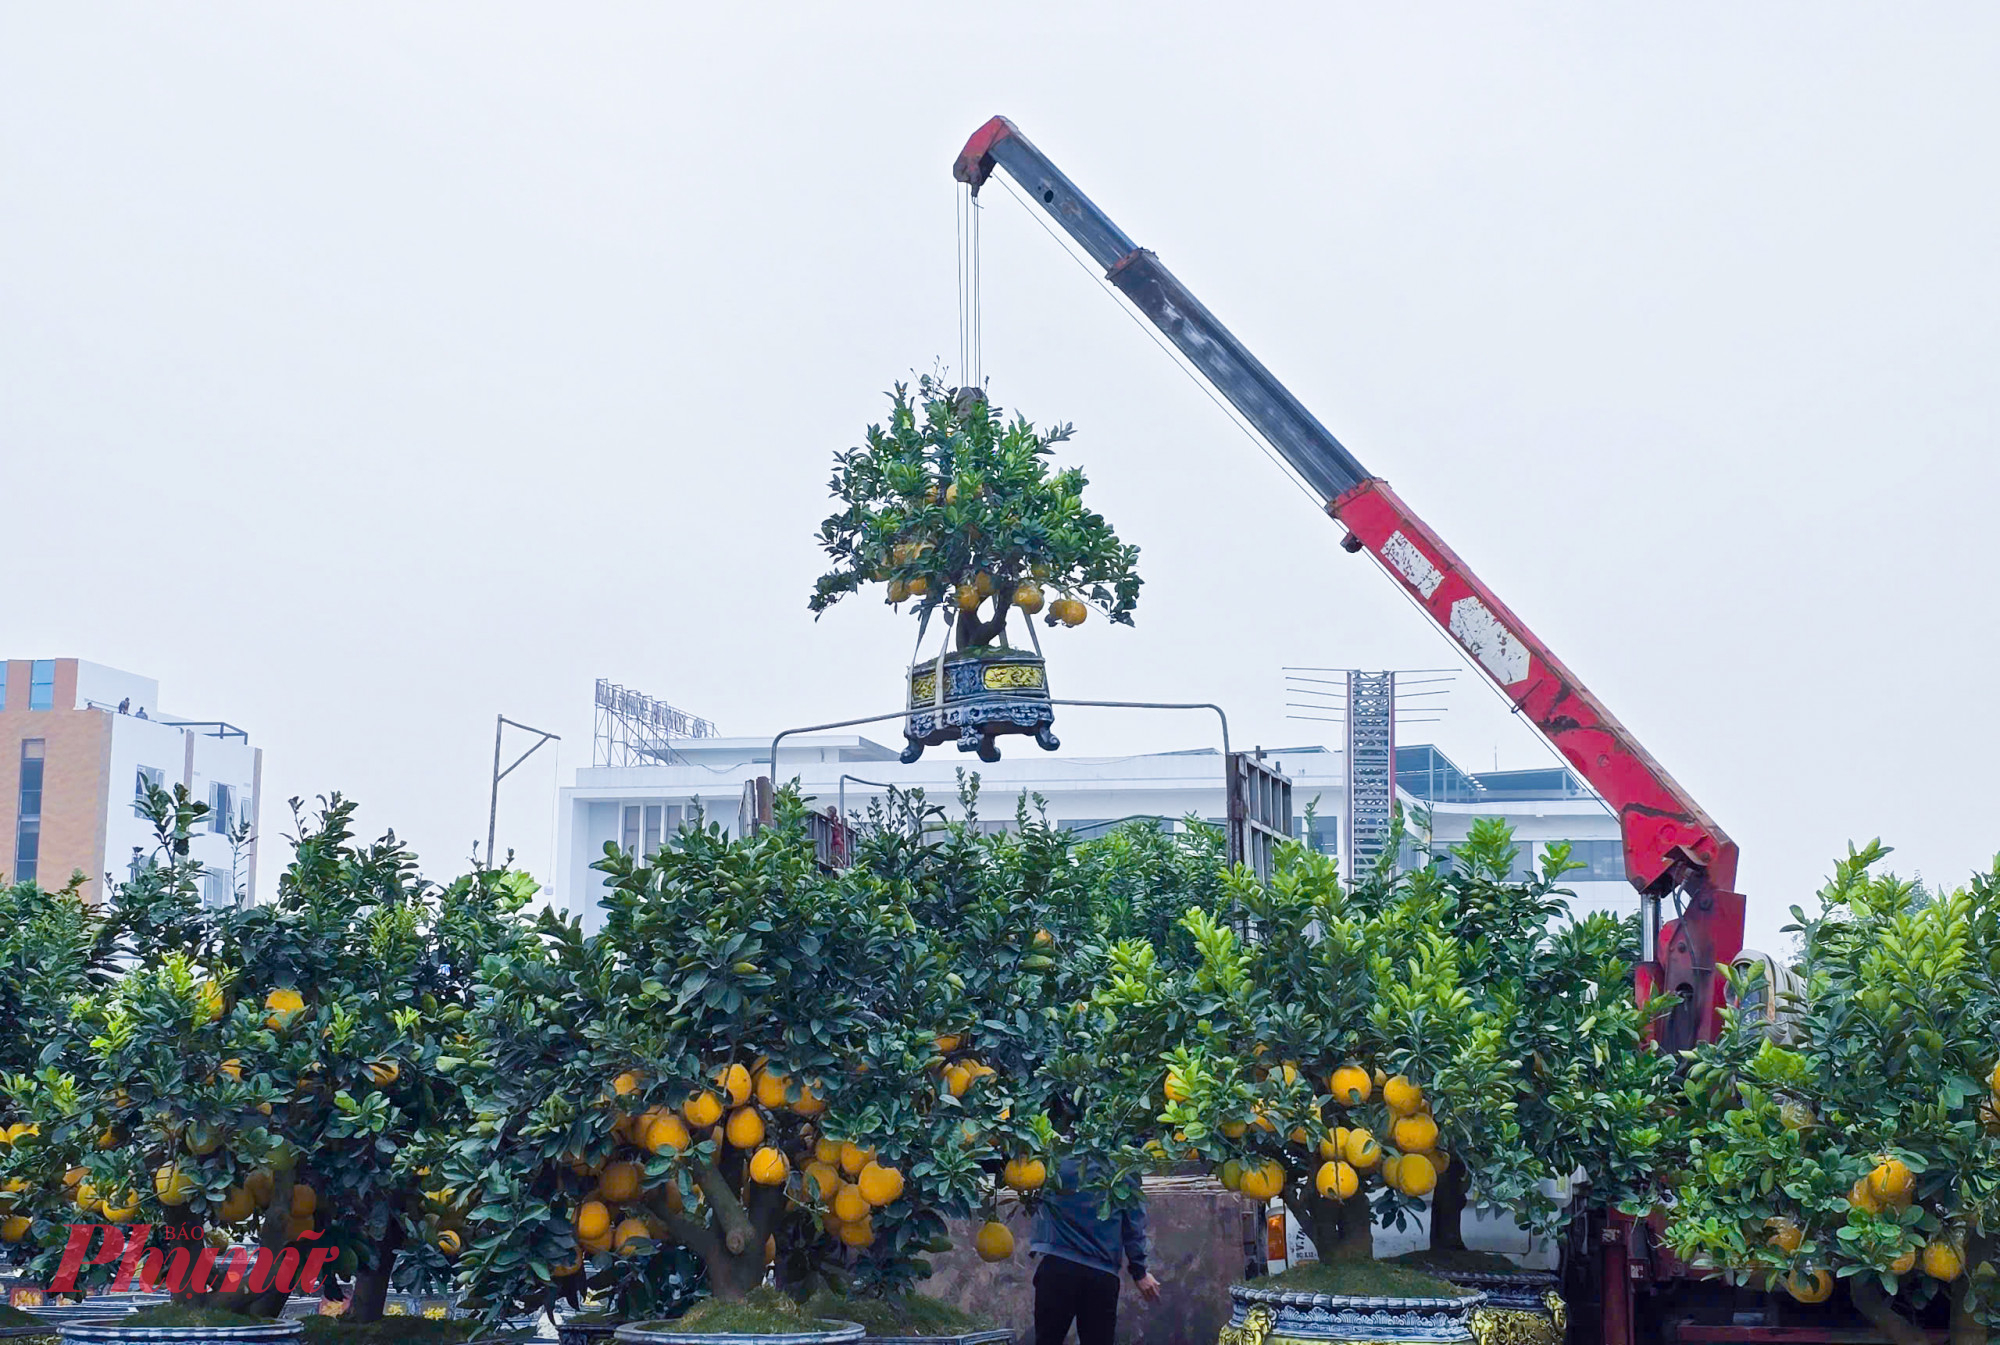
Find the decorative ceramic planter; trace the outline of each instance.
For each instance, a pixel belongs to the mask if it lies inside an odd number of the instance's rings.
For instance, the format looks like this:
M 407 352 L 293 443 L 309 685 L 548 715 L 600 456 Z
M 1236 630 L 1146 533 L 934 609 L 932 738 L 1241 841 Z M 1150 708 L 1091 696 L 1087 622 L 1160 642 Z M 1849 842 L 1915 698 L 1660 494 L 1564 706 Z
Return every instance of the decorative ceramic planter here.
M 1457 1298 L 1415 1298 L 1332 1295 L 1256 1288 L 1240 1284 L 1231 1285 L 1232 1313 L 1221 1333 L 1217 1345 L 1311 1345 L 1316 1342 L 1375 1343 L 1402 1345 L 1472 1345 L 1476 1338 L 1472 1325 L 1475 1312 L 1486 1303 L 1486 1295 L 1477 1291 Z
M 1053 715 L 1045 662 L 1040 655 L 1014 649 L 989 649 L 956 652 L 912 666 L 908 679 L 909 715 L 905 722 L 906 747 L 900 757 L 906 764 L 915 762 L 927 747 L 954 740 L 960 751 L 975 751 L 982 761 L 999 760 L 995 738 L 1011 734 L 1032 734 L 1038 746 L 1053 752 L 1060 744 L 1052 730 Z
M 671 1321 L 623 1326 L 615 1334 L 617 1345 L 843 1345 L 864 1340 L 864 1328 L 859 1324 L 838 1322 L 823 1330 L 781 1333 L 702 1333 L 673 1331 Z
M 1485 1293 L 1489 1301 L 1473 1314 L 1472 1329 L 1478 1345 L 1564 1345 L 1567 1323 L 1567 1305 L 1558 1292 L 1556 1275 L 1538 1270 L 1496 1273 L 1430 1271 L 1460 1287 Z
M 556 1323 L 556 1331 L 559 1345 L 609 1345 L 615 1334 L 627 1324 L 623 1322 L 597 1321 L 582 1322 L 564 1321 Z
M 165 1327 L 127 1326 L 118 1321 L 63 1321 L 58 1328 L 65 1345 L 296 1345 L 303 1335 L 303 1324 L 293 1319 L 276 1319 L 253 1326 L 219 1327 Z

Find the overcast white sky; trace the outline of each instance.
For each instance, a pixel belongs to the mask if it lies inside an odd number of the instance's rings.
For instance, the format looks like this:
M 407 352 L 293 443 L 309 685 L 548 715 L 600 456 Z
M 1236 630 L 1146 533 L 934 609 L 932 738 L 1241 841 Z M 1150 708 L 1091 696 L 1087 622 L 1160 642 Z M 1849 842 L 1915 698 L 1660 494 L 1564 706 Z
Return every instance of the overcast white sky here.
M 872 603 L 807 614 L 830 458 L 878 414 L 889 382 L 956 352 L 952 156 L 985 117 L 1003 111 L 1194 290 L 1541 634 L 1741 843 L 1753 941 L 1768 943 L 1848 839 L 1884 835 L 1903 869 L 1956 880 L 1996 849 L 1993 560 L 2000 10 L 1980 5 L 762 7 L 738 25 L 705 6 L 481 3 L 0 7 L 0 486 L 9 556 L 0 585 L 0 653 L 83 657 L 159 677 L 169 709 L 239 722 L 265 750 L 270 829 L 287 795 L 346 790 L 445 877 L 482 835 L 496 711 L 565 736 L 505 786 L 501 843 L 546 866 L 555 780 L 589 759 L 592 679 L 608 675 L 745 733 L 890 708 L 913 631 Z M 1050 641 L 1061 695 L 1223 701 L 1244 743 L 1316 741 L 1329 726 L 1285 721 L 1282 664 L 1435 667 L 1455 653 L 1018 207 L 994 192 L 985 219 L 985 363 L 998 402 L 1074 423 L 1096 503 L 1144 554 L 1137 630 L 1091 625 Z M 1543 765 L 1550 756 L 1469 673 L 1433 737 L 1468 767 Z M 1067 711 L 1064 750 L 1088 755 L 1205 744 L 1206 724 Z

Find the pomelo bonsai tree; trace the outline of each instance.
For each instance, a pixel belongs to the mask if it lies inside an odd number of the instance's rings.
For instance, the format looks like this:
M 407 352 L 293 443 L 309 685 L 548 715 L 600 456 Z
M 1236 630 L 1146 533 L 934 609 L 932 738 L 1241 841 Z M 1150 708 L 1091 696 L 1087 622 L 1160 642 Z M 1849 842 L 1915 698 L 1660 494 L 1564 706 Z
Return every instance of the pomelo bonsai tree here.
M 460 968 L 507 941 L 513 911 L 524 898 L 515 874 L 487 873 L 442 894 L 418 880 L 411 857 L 394 837 L 357 847 L 348 828 L 353 805 L 335 796 L 301 833 L 275 903 L 247 910 L 203 911 L 185 841 L 197 815 L 157 791 L 147 804 L 160 838 L 159 860 L 131 884 L 147 919 L 124 929 L 136 966 L 74 1001 L 33 1071 L 12 1075 L 5 1088 L 35 1129 L 0 1158 L 0 1174 L 17 1183 L 38 1272 L 53 1272 L 69 1243 L 69 1224 L 92 1220 L 150 1229 L 179 1300 L 250 1316 L 276 1315 L 286 1296 L 275 1284 L 198 1283 L 186 1254 L 237 1235 L 359 1285 L 349 1310 L 356 1321 L 376 1317 L 401 1252 L 411 1279 L 442 1270 L 454 1243 L 424 1206 L 425 1175 L 408 1162 L 426 1126 L 453 1126 L 447 1043 Z M 85 1268 L 102 1280 L 115 1266 Z
M 1638 944 L 1637 917 L 1621 920 L 1604 912 L 1571 913 L 1561 877 L 1574 868 L 1566 843 L 1548 847 L 1537 872 L 1522 873 L 1510 828 L 1500 819 L 1474 819 L 1466 841 L 1406 880 L 1414 888 L 1436 886 L 1435 922 L 1464 952 L 1462 982 L 1475 1005 L 1505 1025 L 1504 1057 L 1515 1063 L 1513 1116 L 1528 1165 L 1484 1174 L 1480 1194 L 1536 1232 L 1552 1233 L 1554 1219 L 1572 1216 L 1545 1197 L 1542 1181 L 1565 1185 L 1580 1170 L 1583 1184 L 1569 1189 L 1596 1209 L 1613 1208 L 1650 1190 L 1670 1099 L 1672 1061 L 1647 1045 L 1646 1027 L 1667 1008 L 1664 998 L 1643 1006 L 1634 997 L 1632 972 Z M 1446 1167 L 1431 1203 L 1427 1260 L 1444 1269 L 1464 1250 L 1463 1217 L 1477 1162 Z
M 1374 1222 L 1410 1209 L 1435 1189 L 1440 1174 L 1471 1156 L 1500 1179 L 1524 1164 L 1513 1114 L 1512 1062 L 1503 1056 L 1505 1024 L 1475 1005 L 1463 983 L 1464 951 L 1441 933 L 1436 884 L 1412 881 L 1398 899 L 1371 911 L 1342 890 L 1331 858 L 1287 845 L 1267 887 L 1241 868 L 1226 881 L 1227 908 L 1219 915 L 1196 907 L 1183 917 L 1196 957 L 1182 969 L 1163 966 L 1150 946 L 1129 941 L 1112 950 L 1112 977 L 1097 1001 L 1110 1020 L 1109 1045 L 1128 1063 L 1121 1085 L 1158 1105 L 1160 1151 L 1169 1157 L 1199 1157 L 1216 1165 L 1225 1184 L 1257 1200 L 1284 1199 L 1324 1261 L 1372 1259 Z M 1258 930 L 1248 941 L 1237 932 L 1243 924 Z
M 1532 1226 L 1552 1213 L 1540 1181 L 1567 1177 L 1590 1147 L 1603 1148 L 1584 1165 L 1615 1193 L 1644 1182 L 1658 1141 L 1662 1070 L 1641 1041 L 1648 1011 L 1633 1003 L 1621 927 L 1603 916 L 1560 922 L 1559 878 L 1568 858 L 1552 853 L 1538 877 L 1513 880 L 1514 848 L 1504 825 L 1482 822 L 1446 864 L 1397 874 L 1388 864 L 1347 891 L 1328 857 L 1285 845 L 1268 888 L 1241 869 L 1226 877 L 1219 904 L 1193 906 L 1181 920 L 1185 945 L 1125 940 L 1113 946 L 1107 983 L 1094 999 L 1101 1034 L 1086 1068 L 1117 1079 L 1107 1096 L 1129 1101 L 1096 1132 L 1103 1146 L 1118 1123 L 1145 1115 L 1155 1159 L 1197 1158 L 1216 1165 L 1223 1182 L 1257 1199 L 1283 1199 L 1326 1262 L 1372 1258 L 1375 1223 L 1402 1221 L 1428 1201 L 1434 1262 L 1463 1249 L 1462 1214 L 1469 1199 L 1507 1209 Z
M 1954 1345 L 1980 1345 L 2000 1317 L 2000 1044 L 2000 862 L 1959 890 L 1929 895 L 1917 884 L 1876 870 L 1888 851 L 1878 841 L 1849 851 L 1819 894 L 1817 912 L 1791 909 L 1801 945 L 1795 989 L 1757 984 L 1763 1005 L 1726 1015 L 1722 1040 L 1696 1048 L 1679 1113 L 1684 1150 L 1669 1209 L 1668 1240 L 1677 1255 L 1816 1304 L 1845 1282 L 1855 1307 L 1896 1345 L 1919 1345 L 1926 1338 L 1912 1315 L 1944 1299 Z M 1777 996 L 1775 1030 L 1761 1012 Z
M 862 445 L 837 455 L 830 491 L 840 507 L 821 524 L 820 541 L 835 565 L 819 579 L 809 605 L 816 615 L 872 581 L 884 584 L 891 604 L 914 600 L 916 612 L 925 617 L 941 607 L 952 621 L 958 650 L 988 649 L 1001 637 L 1011 610 L 1071 627 L 1083 623 L 1093 605 L 1114 622 L 1130 625 L 1141 582 L 1136 570 L 1137 548 L 1122 543 L 1103 517 L 1083 506 L 1085 477 L 1079 468 L 1052 469 L 1053 449 L 1073 434 L 1068 424 L 1040 431 L 1022 416 L 1009 420 L 976 389 L 952 389 L 926 375 L 914 387 L 895 385 L 888 421 L 868 427 Z
M 945 1216 L 971 1211 L 988 1189 L 985 1165 L 1047 1121 L 1011 1110 L 996 1070 L 951 1031 L 965 980 L 911 905 L 927 882 L 888 841 L 838 876 L 819 869 L 795 792 L 781 790 L 773 824 L 747 840 L 690 827 L 645 860 L 608 846 L 604 928 L 589 938 L 551 918 L 538 949 L 486 961 L 475 1027 L 475 1124 L 444 1165 L 453 1185 L 472 1195 L 467 1287 L 497 1315 L 607 1296 L 620 1316 L 672 1310 L 686 1294 L 669 1250 L 684 1247 L 713 1298 L 742 1300 L 775 1265 L 778 1282 L 800 1299 L 829 1281 L 851 1292 L 892 1293 L 928 1273 L 923 1254 L 941 1245 Z

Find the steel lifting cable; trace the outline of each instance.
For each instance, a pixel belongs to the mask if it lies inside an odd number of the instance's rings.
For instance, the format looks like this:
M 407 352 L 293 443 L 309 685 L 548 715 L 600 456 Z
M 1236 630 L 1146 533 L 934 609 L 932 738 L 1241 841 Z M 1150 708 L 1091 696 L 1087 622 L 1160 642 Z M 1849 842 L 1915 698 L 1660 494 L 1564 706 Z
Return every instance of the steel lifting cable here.
M 962 386 L 983 388 L 982 292 L 980 225 L 982 210 L 980 201 L 966 185 L 957 186 L 955 218 L 959 352 L 958 379 Z

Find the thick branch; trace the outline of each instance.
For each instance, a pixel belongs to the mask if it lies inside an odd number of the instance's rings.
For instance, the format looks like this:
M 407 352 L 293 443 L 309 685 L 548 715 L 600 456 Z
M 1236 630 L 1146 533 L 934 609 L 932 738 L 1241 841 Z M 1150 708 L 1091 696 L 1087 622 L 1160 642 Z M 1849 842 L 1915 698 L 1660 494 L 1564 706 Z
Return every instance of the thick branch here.
M 1850 1278 L 1848 1282 L 1850 1296 L 1857 1311 L 1893 1345 L 1926 1345 L 1927 1334 L 1914 1323 L 1895 1311 L 1892 1300 L 1882 1287 L 1876 1274 L 1870 1270 Z
M 982 622 L 977 615 L 977 609 L 959 611 L 956 631 L 958 649 L 989 645 L 1003 630 L 1007 616 L 1013 604 L 1013 596 L 1018 586 L 1014 580 L 1003 578 L 998 580 L 992 597 L 995 607 L 995 616 Z
M 726 1254 L 721 1241 L 712 1229 L 670 1209 L 663 1201 L 655 1199 L 647 1201 L 647 1208 L 658 1218 L 677 1242 L 686 1247 L 706 1264 L 718 1260 Z
M 728 1181 L 711 1161 L 699 1161 L 693 1166 L 697 1182 L 714 1212 L 715 1221 L 722 1231 L 723 1244 L 730 1254 L 741 1255 L 756 1242 L 756 1231 L 743 1206 L 731 1189 Z
M 764 1239 L 773 1234 L 781 1221 L 785 1207 L 785 1192 L 782 1186 L 756 1185 L 749 1195 L 748 1211 L 757 1241 L 756 1246 L 761 1249 Z

